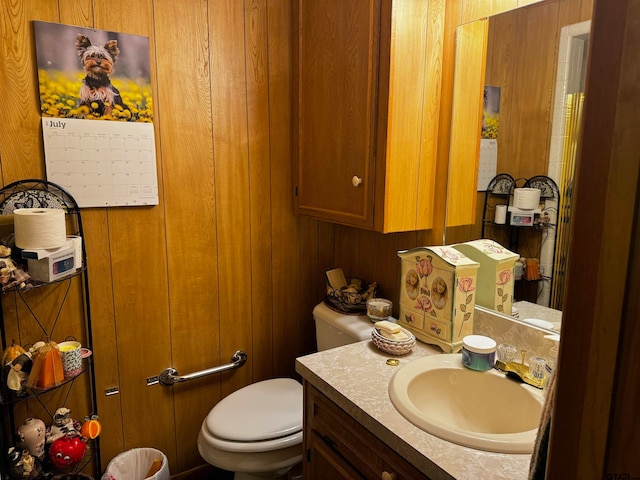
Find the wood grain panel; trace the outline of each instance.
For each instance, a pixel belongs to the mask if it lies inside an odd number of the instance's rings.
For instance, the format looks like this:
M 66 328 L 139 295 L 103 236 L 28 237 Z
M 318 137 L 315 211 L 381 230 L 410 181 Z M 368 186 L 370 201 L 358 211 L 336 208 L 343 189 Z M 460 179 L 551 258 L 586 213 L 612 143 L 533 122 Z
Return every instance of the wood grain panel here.
M 510 163 L 518 160 L 511 157 L 512 148 L 511 146 L 514 142 L 514 136 L 510 133 L 517 131 L 510 120 L 515 116 L 510 106 L 518 104 L 514 98 L 514 90 L 515 74 L 513 70 L 517 55 L 518 21 L 518 14 L 512 13 L 498 15 L 491 18 L 489 24 L 489 34 L 487 50 L 487 67 L 485 84 L 500 88 L 500 92 L 499 141 L 497 168 L 497 173 L 504 172 L 512 172 L 516 179 L 521 176 L 517 169 L 512 169 Z
M 590 20 L 592 18 L 594 6 L 594 0 L 582 0 L 581 5 L 579 22 L 580 21 Z
M 388 108 L 387 118 L 384 223 L 383 232 L 405 230 L 407 225 L 416 227 L 418 207 L 422 208 L 429 213 L 433 207 L 433 190 L 432 186 L 435 161 L 433 157 L 421 154 L 424 115 L 423 108 L 425 94 L 432 94 L 425 89 L 427 76 L 426 64 L 427 60 L 427 44 L 425 40 L 428 34 L 429 4 L 427 0 L 392 2 L 390 54 L 392 67 L 389 74 L 389 99 L 388 106 L 381 104 L 378 108 Z M 387 189 L 403 185 L 399 192 L 387 194 Z M 418 194 L 419 181 L 422 176 L 425 188 Z M 416 158 L 421 160 L 418 171 L 415 170 Z M 420 198 L 421 202 L 416 202 L 416 198 Z
M 0 82 L 4 93 L 0 101 L 0 122 L 3 126 L 0 131 L 2 170 L 2 179 L 4 184 L 27 178 L 44 178 L 44 166 L 40 128 L 40 101 L 34 90 L 38 84 L 34 51 L 35 47 L 32 24 L 32 20 L 54 21 L 58 19 L 57 2 L 50 0 L 44 1 L 34 0 L 26 1 L 13 0 L 2 2 L 2 13 L 0 20 L 3 40 L 0 45 L 2 60 L 0 64 Z
M 336 228 L 336 237 L 334 247 L 334 256 L 336 268 L 342 268 L 346 277 L 360 277 L 358 270 L 359 232 L 356 228 L 339 225 Z
M 160 205 L 155 207 L 129 208 L 112 208 L 108 210 L 109 228 L 109 243 L 112 255 L 113 287 L 113 298 L 117 336 L 124 443 L 125 449 L 143 445 L 156 447 L 167 455 L 172 470 L 176 470 L 175 432 L 172 427 L 168 435 L 166 425 L 174 425 L 174 412 L 170 391 L 157 386 L 147 388 L 145 378 L 159 374 L 159 367 L 170 364 L 170 339 L 167 334 L 170 330 L 165 219 L 163 208 L 163 192 L 159 191 Z M 148 36 L 153 32 L 152 1 L 131 2 L 124 0 L 94 2 L 94 23 L 96 28 Z M 153 38 L 151 38 L 152 79 L 155 79 L 155 59 Z M 147 422 L 143 428 L 139 423 L 139 418 L 161 418 L 162 422 Z M 159 185 L 162 185 L 162 166 L 158 164 Z M 143 296 L 145 301 L 135 301 Z M 158 151 L 158 162 L 162 154 Z
M 291 2 L 284 0 L 267 2 L 268 57 L 269 71 L 269 116 L 271 183 L 271 200 L 272 204 L 271 219 L 273 235 L 270 247 L 273 262 L 272 275 L 273 290 L 270 302 L 273 309 L 273 375 L 294 375 L 295 357 L 310 349 L 313 345 L 314 331 L 313 324 L 308 324 L 309 310 L 315 303 L 305 298 L 307 285 L 302 281 L 304 275 L 300 265 L 304 260 L 298 247 L 301 243 L 300 221 L 293 213 L 293 184 L 294 170 L 291 147 L 292 143 L 292 105 L 291 6 Z M 295 291 L 304 290 L 297 296 Z
M 252 348 L 255 359 L 272 357 L 273 340 L 272 275 L 272 258 L 271 254 L 272 236 L 271 213 L 271 172 L 269 142 L 269 63 L 267 47 L 267 0 L 247 0 L 245 7 L 246 67 L 249 151 L 250 196 L 251 282 L 253 344 Z M 259 380 L 271 377 L 273 369 L 272 362 L 259 361 L 253 363 L 253 380 Z
M 217 246 L 216 231 L 210 227 L 216 221 L 210 82 L 209 62 L 203 61 L 208 55 L 207 1 L 200 0 L 184 5 L 169 1 L 155 1 L 154 6 L 154 27 L 165 34 L 156 38 L 158 89 L 157 108 L 164 183 L 171 334 L 172 366 L 184 374 L 227 363 L 230 357 L 221 356 L 218 323 L 218 286 L 216 252 Z M 197 451 L 196 439 L 204 417 L 220 398 L 219 377 L 212 377 L 197 384 L 202 388 L 185 388 L 181 385 L 174 387 L 175 426 L 177 454 L 177 471 L 184 471 L 203 463 Z M 175 41 L 186 28 L 192 34 L 179 43 Z M 195 327 L 199 335 L 192 335 Z
M 244 2 L 209 2 L 209 16 L 212 75 L 211 79 L 212 107 L 214 127 L 214 159 L 216 182 L 215 197 L 217 212 L 216 227 L 218 239 L 219 294 L 221 353 L 224 357 L 229 357 L 238 349 L 245 349 L 250 356 L 246 366 L 224 377 L 222 392 L 223 396 L 249 383 L 252 377 L 252 363 L 262 361 L 253 357 L 252 346 L 253 342 L 252 323 L 253 311 L 250 296 L 252 263 L 260 260 L 252 258 L 251 242 L 249 141 L 248 137 L 247 114 L 248 104 L 246 88 L 246 47 Z
M 455 29 L 461 23 L 462 7 L 462 0 L 445 1 L 445 23 L 443 43 L 443 53 L 442 76 L 439 123 L 437 146 L 437 156 L 435 190 L 434 219 L 433 236 L 438 239 L 445 237 L 446 212 L 446 200 L 448 179 L 451 126 L 452 122 L 453 87 L 455 55 Z
M 466 23 L 513 9 L 518 7 L 518 0 L 463 0 L 462 18 L 461 23 Z
M 358 243 L 358 252 L 357 267 L 358 275 L 362 278 L 370 282 L 375 281 L 374 271 L 375 265 L 375 237 L 376 235 L 373 231 L 362 230 L 359 232 Z
M 417 210 L 415 227 L 419 230 L 430 229 L 437 225 L 440 218 L 436 211 L 436 199 L 439 191 L 436 187 L 437 175 L 440 107 L 445 41 L 444 42 L 446 4 L 445 0 L 430 0 L 427 22 L 427 46 L 425 66 L 426 70 L 423 95 L 424 101 L 422 121 L 420 160 L 421 167 L 419 172 L 418 187 L 420 206 Z M 429 202 L 422 202 L 423 197 L 422 193 L 427 191 L 431 192 Z
M 514 61 L 513 95 L 509 104 L 505 106 L 505 110 L 510 112 L 509 134 L 515 142 L 510 144 L 508 153 L 510 165 L 509 171 L 517 172 L 517 177 L 529 178 L 535 175 L 545 174 L 548 169 L 548 155 L 551 133 L 551 113 L 555 83 L 556 58 L 558 31 L 558 2 L 544 2 L 518 11 L 517 39 Z
M 398 299 L 397 288 L 397 280 L 399 276 L 398 269 L 398 259 L 397 255 L 399 234 L 377 234 L 376 239 L 375 266 L 375 280 L 378 282 L 380 295 L 390 299 L 394 304 L 394 312 L 397 312 Z
M 312 315 L 313 308 L 321 300 L 326 285 L 318 274 L 321 270 L 319 254 L 319 221 L 306 217 L 300 217 L 300 241 L 299 245 L 300 257 L 300 265 L 299 269 L 300 283 L 299 287 L 300 295 L 299 319 L 302 338 L 302 353 L 316 352 L 315 331 L 315 326 Z
M 93 359 L 96 378 L 97 402 L 100 420 L 110 428 L 104 428 L 100 438 L 102 465 L 106 466 L 110 459 L 124 450 L 124 446 L 121 399 L 120 395 L 108 396 L 104 394 L 106 389 L 119 385 L 117 334 L 115 319 L 115 308 L 113 302 L 113 280 L 111 266 L 111 251 L 109 247 L 109 224 L 106 209 L 94 209 L 82 212 L 86 243 L 92 320 L 93 350 Z
M 96 380 L 97 402 L 97 411 L 102 422 L 111 426 L 103 431 L 100 438 L 101 463 L 103 467 L 107 465 L 108 461 L 124 449 L 123 439 L 122 410 L 119 396 L 104 396 L 105 389 L 118 385 L 119 381 L 118 369 L 113 366 L 118 364 L 114 315 L 111 258 L 109 246 L 108 219 L 106 209 L 92 209 L 82 211 L 83 224 L 85 235 L 85 244 L 87 251 L 90 300 L 92 320 L 92 336 L 94 340 L 89 346 L 94 350 L 93 358 Z M 88 0 L 74 0 L 60 5 L 60 21 L 67 24 L 91 27 L 93 23 L 93 4 Z
M 502 13 L 518 8 L 524 7 L 535 3 L 549 1 L 547 0 L 468 0 L 462 0 L 464 5 L 462 23 L 466 23 Z
M 453 106 L 447 194 L 447 211 L 446 226 L 452 226 L 469 224 L 474 222 L 479 144 L 480 139 L 478 130 L 481 121 L 488 20 L 483 20 L 462 25 L 456 29 L 456 44 L 455 75 L 453 89 Z
M 87 26 L 91 26 L 93 21 L 93 6 L 91 1 L 87 0 L 70 0 L 59 5 L 60 21 L 63 23 L 70 25 Z

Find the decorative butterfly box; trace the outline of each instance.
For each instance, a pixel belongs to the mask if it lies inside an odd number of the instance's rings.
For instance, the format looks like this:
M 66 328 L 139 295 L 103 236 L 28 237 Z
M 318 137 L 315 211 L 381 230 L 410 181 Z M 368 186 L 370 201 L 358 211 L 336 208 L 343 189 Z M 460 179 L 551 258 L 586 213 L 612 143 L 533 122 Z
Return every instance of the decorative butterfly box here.
M 473 333 L 473 321 L 477 280 L 478 263 L 469 258 L 459 251 L 448 246 L 417 247 L 398 252 L 400 260 L 399 317 L 398 322 L 413 333 L 420 340 L 426 343 L 440 346 L 444 352 L 453 353 L 461 350 L 463 337 Z
M 508 315 L 512 313 L 514 286 L 514 267 L 519 255 L 505 248 L 495 241 L 487 239 L 482 239 L 459 244 L 452 247 L 480 264 L 478 272 L 478 286 L 476 296 L 476 304 Z

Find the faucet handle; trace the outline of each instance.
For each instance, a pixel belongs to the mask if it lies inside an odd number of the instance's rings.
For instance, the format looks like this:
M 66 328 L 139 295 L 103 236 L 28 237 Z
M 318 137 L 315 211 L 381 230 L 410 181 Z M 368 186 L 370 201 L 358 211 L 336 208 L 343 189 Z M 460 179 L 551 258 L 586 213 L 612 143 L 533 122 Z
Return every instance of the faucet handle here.
M 511 362 L 515 361 L 515 358 L 517 350 L 514 346 L 509 344 L 502 343 L 497 346 L 497 359 L 504 362 Z
M 544 379 L 546 367 L 546 359 L 542 357 L 534 356 L 529 361 L 529 371 L 533 377 L 540 380 Z

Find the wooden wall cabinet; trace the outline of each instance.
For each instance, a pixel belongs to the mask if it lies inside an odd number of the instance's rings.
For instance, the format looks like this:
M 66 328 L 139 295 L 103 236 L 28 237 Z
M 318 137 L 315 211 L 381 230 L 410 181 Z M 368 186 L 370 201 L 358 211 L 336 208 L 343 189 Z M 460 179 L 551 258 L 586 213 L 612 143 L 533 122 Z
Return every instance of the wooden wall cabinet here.
M 295 0 L 292 11 L 293 74 L 294 181 L 296 213 L 346 225 L 375 230 L 383 233 L 429 229 L 433 226 L 434 187 L 440 92 L 444 14 L 444 0 Z
M 304 463 L 303 472 L 305 480 L 322 480 L 330 478 L 335 480 L 363 478 L 389 480 L 430 480 L 426 476 L 385 444 L 310 384 L 305 381 L 304 386 L 305 393 L 304 416 L 305 425 L 304 438 Z

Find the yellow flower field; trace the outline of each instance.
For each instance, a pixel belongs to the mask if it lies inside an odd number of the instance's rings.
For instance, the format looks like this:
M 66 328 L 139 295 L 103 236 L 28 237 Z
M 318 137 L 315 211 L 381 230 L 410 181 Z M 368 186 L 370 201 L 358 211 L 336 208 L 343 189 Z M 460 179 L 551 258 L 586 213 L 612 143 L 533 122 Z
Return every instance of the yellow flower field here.
M 75 118 L 109 120 L 152 123 L 153 119 L 153 104 L 150 84 L 142 85 L 128 78 L 113 77 L 111 80 L 115 87 L 119 90 L 124 103 L 130 110 L 124 109 L 118 105 L 114 106 L 113 112 L 109 115 L 98 115 L 91 113 L 86 106 L 79 106 L 79 92 L 85 73 L 68 74 L 63 72 L 39 69 L 39 81 L 42 117 Z

